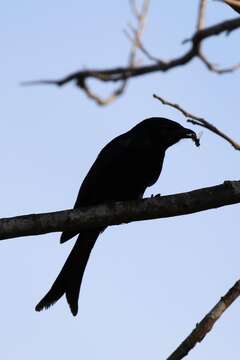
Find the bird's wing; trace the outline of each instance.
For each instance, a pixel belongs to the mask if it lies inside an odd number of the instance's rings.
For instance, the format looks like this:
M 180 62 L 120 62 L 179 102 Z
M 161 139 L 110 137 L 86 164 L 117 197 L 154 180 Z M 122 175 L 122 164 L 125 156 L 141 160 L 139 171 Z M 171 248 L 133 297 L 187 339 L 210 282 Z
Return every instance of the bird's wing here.
M 123 184 L 121 184 L 121 180 L 126 173 L 134 160 L 132 158 L 134 157 L 133 150 L 133 139 L 127 134 L 123 134 L 113 140 L 105 146 L 99 154 L 96 160 L 90 169 L 82 184 L 74 206 L 75 209 L 81 206 L 88 206 L 97 204 L 105 201 L 118 200 L 122 199 L 122 190 Z M 126 193 L 126 199 L 128 199 L 128 192 L 125 184 L 124 192 Z
M 126 160 L 129 152 L 129 147 L 130 139 L 124 134 L 114 139 L 103 148 L 87 174 L 81 186 L 75 203 L 74 208 L 78 208 L 82 206 L 89 206 L 94 205 L 111 200 L 117 199 L 119 189 L 117 183 L 117 174 L 123 166 L 123 161 Z M 63 232 L 59 241 L 63 243 L 78 234 L 74 232 Z M 110 179 L 113 179 L 110 186 L 109 185 Z M 104 229 L 99 229 L 100 233 Z M 113 177 L 115 177 L 115 182 L 113 178 Z

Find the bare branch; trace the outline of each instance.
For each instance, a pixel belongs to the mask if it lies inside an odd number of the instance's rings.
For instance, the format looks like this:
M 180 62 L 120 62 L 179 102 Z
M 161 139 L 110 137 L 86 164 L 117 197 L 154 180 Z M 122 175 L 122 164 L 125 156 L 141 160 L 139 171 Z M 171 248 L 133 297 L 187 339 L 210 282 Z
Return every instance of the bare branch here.
M 223 184 L 215 186 L 178 194 L 159 197 L 153 197 L 140 200 L 99 205 L 95 207 L 83 207 L 78 209 L 61 211 L 49 213 L 27 215 L 0 219 L 0 240 L 32 235 L 38 235 L 52 232 L 69 231 L 77 232 L 83 229 L 87 229 L 112 225 L 117 225 L 134 221 L 171 217 L 190 214 L 206 210 L 233 204 L 240 203 L 240 181 L 225 181 Z
M 138 47 L 140 51 L 141 49 L 141 51 L 146 57 L 147 58 L 152 61 L 157 63 L 161 63 L 162 61 L 158 58 L 150 53 L 143 44 L 141 40 L 139 38 Z
M 122 82 L 120 86 L 111 93 L 107 98 L 103 98 L 98 95 L 91 90 L 86 81 L 84 81 L 80 84 L 79 82 L 78 85 L 83 91 L 84 91 L 85 95 L 96 102 L 98 105 L 103 106 L 107 105 L 111 103 L 117 99 L 120 95 L 122 95 L 126 87 L 127 83 L 126 79 L 125 81 Z
M 223 2 L 227 4 L 235 6 L 240 9 L 240 0 L 219 0 L 217 1 Z
M 199 44 L 206 39 L 224 32 L 228 33 L 239 28 L 240 28 L 240 18 L 238 18 L 222 22 L 204 29 L 197 31 L 192 38 L 184 41 L 191 41 L 192 45 L 190 49 L 181 56 L 170 60 L 166 61 L 152 57 L 155 63 L 150 65 L 121 67 L 109 69 L 103 69 L 97 70 L 93 69 L 78 71 L 58 80 L 40 80 L 21 83 L 24 85 L 53 85 L 62 86 L 73 81 L 80 88 L 85 91 L 85 93 L 99 104 L 102 105 L 106 104 L 114 100 L 118 96 L 122 94 L 126 85 L 126 81 L 132 78 L 156 72 L 165 72 L 176 67 L 188 64 L 190 62 L 195 58 L 199 58 Z M 104 82 L 124 82 L 107 100 L 102 100 L 96 95 L 92 93 L 86 84 L 86 81 L 92 78 Z M 145 54 L 149 54 L 141 43 L 140 39 L 136 37 L 135 40 L 135 45 L 137 44 L 139 49 L 145 49 Z M 234 69 L 238 68 L 237 64 Z M 219 73 L 223 73 L 220 70 Z
M 204 55 L 203 46 L 202 42 L 200 42 L 199 45 L 198 52 L 198 56 L 199 58 L 207 68 L 209 71 L 214 72 L 218 74 L 223 74 L 235 71 L 240 65 L 236 65 L 226 68 L 220 68 L 215 64 L 211 63 L 208 59 L 206 55 Z M 198 31 L 203 30 L 205 26 L 205 16 L 207 4 L 207 0 L 200 0 L 199 7 L 198 17 L 197 28 Z
M 209 71 L 216 73 L 220 75 L 236 71 L 240 68 L 240 63 L 232 65 L 232 66 L 224 68 L 220 68 L 220 67 L 212 63 L 207 59 L 206 55 L 204 55 L 202 47 L 202 42 L 199 42 L 197 52 L 196 50 L 196 55 L 203 63 L 207 67 Z M 207 0 L 200 0 L 199 7 L 197 23 L 197 32 L 198 32 L 204 29 L 205 23 L 205 15 L 207 4 Z M 162 60 L 151 54 L 146 48 L 140 40 L 139 41 L 139 48 L 142 52 L 148 59 L 157 63 L 161 63 L 163 61 Z
M 154 93 L 153 97 L 159 100 L 162 104 L 167 105 L 181 112 L 185 117 L 190 118 L 187 121 L 195 125 L 197 125 L 205 128 L 209 130 L 224 139 L 233 146 L 235 150 L 240 150 L 240 144 L 239 144 L 232 139 L 227 135 L 217 128 L 214 125 L 203 118 L 195 115 L 185 110 L 179 105 L 175 103 L 172 103 L 155 94 Z
M 207 68 L 210 71 L 220 75 L 233 72 L 240 68 L 240 63 L 232 65 L 232 66 L 224 68 L 221 68 L 217 65 L 209 61 L 207 57 L 204 53 L 202 45 L 204 43 L 200 42 L 199 41 L 198 50 L 198 57 L 203 63 Z M 197 30 L 200 31 L 204 29 L 205 25 L 205 15 L 207 4 L 207 0 L 200 0 L 199 6 L 198 17 L 197 26 Z
M 132 44 L 132 48 L 129 59 L 129 67 L 133 67 L 135 66 L 135 62 L 136 52 L 139 47 L 140 40 L 144 30 L 145 24 L 145 22 L 147 15 L 150 3 L 150 0 L 144 0 L 142 5 L 142 9 L 138 10 L 135 0 L 130 0 L 130 3 L 133 10 L 133 15 L 135 15 L 137 23 L 137 27 L 136 29 L 131 25 L 130 24 L 130 28 L 134 35 L 132 39 L 131 38 Z
M 224 3 L 228 5 L 234 10 L 240 14 L 240 0 L 216 0 L 223 3 Z
M 201 322 L 197 324 L 195 328 L 191 333 L 181 344 L 166 360 L 180 360 L 188 355 L 189 351 L 193 349 L 197 343 L 201 342 L 207 334 L 209 332 L 210 332 L 216 322 L 233 302 L 240 296 L 240 279 L 235 284 L 220 300 L 211 310 L 201 321 Z
M 200 49 L 198 56 L 210 71 L 214 72 L 220 75 L 223 74 L 230 73 L 235 71 L 239 69 L 240 69 L 240 63 L 235 64 L 229 67 L 224 68 L 220 68 L 215 64 L 211 63 L 203 53 Z
M 123 94 L 126 88 L 128 80 L 128 77 L 123 77 L 119 80 L 121 83 L 110 95 L 105 98 L 98 95 L 91 89 L 87 83 L 87 79 L 94 78 L 103 81 L 109 81 L 104 73 L 104 72 L 95 71 L 91 71 L 86 70 L 81 72 L 81 75 L 71 79 L 70 81 L 75 80 L 77 86 L 82 89 L 85 95 L 96 102 L 97 104 L 102 106 L 110 104 Z M 144 30 L 145 21 L 150 2 L 150 0 L 144 0 L 141 8 L 139 11 L 135 1 L 130 0 L 130 4 L 132 8 L 134 16 L 136 17 L 137 25 L 136 29 L 134 29 L 134 37 L 132 40 L 131 50 L 129 55 L 127 68 L 134 69 L 136 65 L 135 62 L 136 58 L 136 54 L 142 34 Z M 53 84 L 61 86 L 68 82 L 43 81 L 37 82 L 31 82 L 23 83 L 23 85 L 48 84 Z
M 138 10 L 135 0 L 130 0 L 130 6 L 132 7 L 133 13 L 136 18 L 137 22 L 137 28 L 134 32 L 134 37 L 133 39 L 128 61 L 128 68 L 134 68 L 136 64 L 135 63 L 138 46 L 140 39 L 144 30 L 145 18 L 147 15 L 148 8 L 149 6 L 150 0 L 143 0 L 142 10 Z M 86 79 L 82 78 L 78 84 L 78 85 L 85 93 L 89 98 L 93 100 L 99 105 L 107 105 L 111 103 L 117 99 L 117 98 L 123 94 L 126 88 L 128 79 L 123 79 L 123 80 L 119 87 L 112 92 L 108 97 L 104 99 L 92 91 L 88 85 Z
M 207 0 L 200 0 L 199 5 L 198 17 L 197 26 L 197 31 L 198 31 L 202 30 L 205 26 L 205 15 L 207 3 Z
M 202 41 L 209 37 L 216 36 L 224 32 L 228 33 L 227 34 L 240 27 L 239 24 L 240 19 L 238 16 L 237 18 L 229 20 L 224 21 L 215 25 L 208 27 L 196 32 L 192 38 L 184 40 L 184 43 L 191 41 L 196 44 L 197 44 Z

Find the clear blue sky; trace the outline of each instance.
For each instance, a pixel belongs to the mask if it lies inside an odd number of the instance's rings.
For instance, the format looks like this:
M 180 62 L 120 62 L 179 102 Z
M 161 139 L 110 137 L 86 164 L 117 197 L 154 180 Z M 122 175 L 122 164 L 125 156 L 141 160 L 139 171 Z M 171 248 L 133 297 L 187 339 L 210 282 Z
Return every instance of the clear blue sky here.
M 4 217 L 71 208 L 83 179 L 102 146 L 114 137 L 148 116 L 166 116 L 185 125 L 185 119 L 178 113 L 161 105 L 151 97 L 154 92 L 180 104 L 195 113 L 204 116 L 240 141 L 239 102 L 239 73 L 220 76 L 209 73 L 197 59 L 188 66 L 130 81 L 127 93 L 111 106 L 99 108 L 72 85 L 60 89 L 53 87 L 19 87 L 19 81 L 43 78 L 58 78 L 83 67 L 109 67 L 126 64 L 129 44 L 122 31 L 131 18 L 127 0 L 107 1 L 14 1 L 9 0 L 0 4 L 1 82 L 1 138 L 0 147 L 1 159 L 0 216 Z M 137 223 L 110 228 L 102 234 L 93 252 L 85 274 L 79 305 L 79 316 L 72 318 L 64 298 L 47 312 L 36 313 L 33 308 L 52 283 L 74 242 L 59 246 L 59 233 L 0 242 L 0 280 L 1 286 L 0 309 L 1 358 L 5 360 L 81 359 L 88 360 L 165 359 L 203 316 L 238 278 L 240 273 L 239 206 L 232 206 L 189 216 Z M 164 194 L 179 192 L 220 183 L 228 179 L 239 179 L 239 154 L 219 138 L 204 130 L 201 148 L 195 148 L 190 141 L 181 142 L 168 151 L 160 181 L 145 194 L 159 193 Z M 168 59 L 186 50 L 181 41 L 192 34 L 195 24 L 198 1 L 161 2 L 153 0 L 143 41 L 155 55 Z M 188 360 L 237 358 L 239 354 L 240 328 L 240 306 L 239 301 L 229 309 L 206 339 L 189 355 Z M 239 31 L 228 37 L 222 36 L 208 41 L 205 48 L 212 60 L 227 65 L 239 60 Z M 234 12 L 221 4 L 211 1 L 207 18 L 208 24 L 236 16 Z M 106 85 L 98 85 L 99 90 L 106 92 Z

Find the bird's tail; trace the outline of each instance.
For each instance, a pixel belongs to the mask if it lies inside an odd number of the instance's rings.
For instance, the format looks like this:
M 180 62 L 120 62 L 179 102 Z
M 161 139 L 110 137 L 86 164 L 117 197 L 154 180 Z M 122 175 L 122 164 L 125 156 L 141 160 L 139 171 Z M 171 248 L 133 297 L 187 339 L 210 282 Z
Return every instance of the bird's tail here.
M 35 309 L 36 311 L 40 311 L 48 308 L 56 302 L 65 294 L 68 303 L 71 311 L 74 316 L 76 316 L 78 311 L 78 301 L 80 289 L 81 284 L 84 272 L 86 266 L 92 249 L 96 241 L 100 231 L 87 231 L 80 234 L 75 244 L 62 269 L 49 291 L 37 305 Z

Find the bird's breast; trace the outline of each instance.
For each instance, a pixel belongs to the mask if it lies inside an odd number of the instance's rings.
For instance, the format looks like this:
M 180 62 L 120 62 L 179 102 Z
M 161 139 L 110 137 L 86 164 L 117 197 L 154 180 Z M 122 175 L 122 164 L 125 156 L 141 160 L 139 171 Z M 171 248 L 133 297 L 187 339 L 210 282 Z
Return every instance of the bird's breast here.
M 129 169 L 132 174 L 133 178 L 136 182 L 141 182 L 143 186 L 147 187 L 152 185 L 156 182 L 160 175 L 162 168 L 164 156 L 164 154 L 159 153 L 155 151 L 146 151 L 142 153 L 137 158 L 136 156 L 134 161 L 133 162 L 132 168 L 131 170 Z

